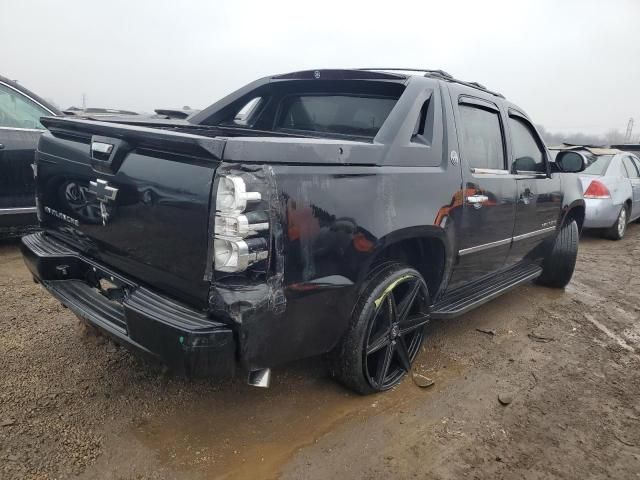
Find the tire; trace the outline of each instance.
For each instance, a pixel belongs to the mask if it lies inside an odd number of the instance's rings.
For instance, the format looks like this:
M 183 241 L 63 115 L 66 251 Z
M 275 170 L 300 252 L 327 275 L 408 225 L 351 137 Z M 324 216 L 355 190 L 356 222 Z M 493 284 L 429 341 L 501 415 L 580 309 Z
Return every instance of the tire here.
M 429 293 L 425 282 L 419 272 L 404 265 L 394 263 L 385 266 L 369 276 L 353 311 L 349 327 L 340 342 L 328 356 L 330 372 L 334 378 L 347 387 L 363 395 L 384 391 L 396 386 L 411 369 L 411 365 L 422 345 L 424 325 L 428 322 Z
M 618 217 L 616 221 L 613 226 L 612 226 L 604 232 L 604 237 L 613 240 L 621 240 L 626 232 L 627 227 L 629 218 L 629 210 L 626 204 L 621 207 Z
M 552 250 L 543 262 L 543 272 L 536 282 L 542 285 L 554 288 L 563 288 L 568 284 L 572 277 L 575 267 L 578 251 L 578 245 L 579 233 L 577 222 L 573 219 L 569 219 L 561 228 L 556 237 Z

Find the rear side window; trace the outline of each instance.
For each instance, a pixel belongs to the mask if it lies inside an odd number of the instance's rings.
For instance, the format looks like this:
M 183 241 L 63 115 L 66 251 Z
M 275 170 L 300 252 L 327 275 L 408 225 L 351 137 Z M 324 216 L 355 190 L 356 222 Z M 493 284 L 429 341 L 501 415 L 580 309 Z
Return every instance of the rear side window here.
M 513 169 L 517 172 L 532 172 L 543 173 L 547 171 L 544 162 L 544 154 L 532 131 L 531 127 L 522 120 L 516 117 L 509 117 L 509 122 L 513 152 Z
M 280 114 L 278 118 L 277 127 L 281 129 L 343 134 L 370 137 L 374 137 L 397 102 L 396 98 L 349 95 L 294 95 L 283 98 Z
M 264 98 L 260 97 L 253 98 L 238 111 L 234 117 L 233 123 L 237 125 L 248 125 L 264 102 Z
M 494 169 L 505 170 L 503 135 L 498 112 L 472 106 L 461 104 L 459 108 L 462 126 L 462 152 L 463 156 L 472 168 Z
M 630 157 L 627 156 L 623 158 L 623 164 L 626 170 L 629 177 L 630 178 L 634 179 L 639 177 L 639 173 L 638 170 L 635 165 L 632 161 Z
M 597 175 L 599 176 L 604 175 L 613 157 L 612 155 L 605 155 L 595 156 L 585 155 L 588 160 L 588 165 L 583 173 L 591 175 Z

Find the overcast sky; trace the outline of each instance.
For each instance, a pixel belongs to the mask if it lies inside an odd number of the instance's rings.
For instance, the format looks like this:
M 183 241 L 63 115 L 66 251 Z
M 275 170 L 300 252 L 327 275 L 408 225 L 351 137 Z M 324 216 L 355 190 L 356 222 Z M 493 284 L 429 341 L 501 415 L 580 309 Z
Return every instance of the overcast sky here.
M 471 0 L 357 2 L 325 0 L 313 2 L 297 1 L 94 0 L 0 0 L 0 74 L 14 79 L 63 108 L 81 104 L 85 92 L 88 106 L 150 111 L 162 107 L 204 107 L 237 88 L 261 76 L 303 69 L 341 67 L 404 67 L 441 68 L 462 79 L 479 82 L 506 95 L 549 130 L 600 133 L 614 128 L 624 130 L 630 116 L 637 119 L 636 133 L 640 133 L 640 0 L 489 1 Z

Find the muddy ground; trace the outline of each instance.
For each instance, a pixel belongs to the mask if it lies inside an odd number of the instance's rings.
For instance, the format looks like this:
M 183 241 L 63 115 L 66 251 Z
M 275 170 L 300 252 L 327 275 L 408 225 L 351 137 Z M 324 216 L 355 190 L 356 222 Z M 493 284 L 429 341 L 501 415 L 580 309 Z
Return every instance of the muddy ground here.
M 432 323 L 416 367 L 436 382 L 430 388 L 420 388 L 409 379 L 388 394 L 357 397 L 331 381 L 318 358 L 275 369 L 271 389 L 253 389 L 238 381 L 221 384 L 175 378 L 156 365 L 144 362 L 104 340 L 83 334 L 75 317 L 32 282 L 22 262 L 16 242 L 0 243 L 0 478 L 167 479 L 253 478 L 322 479 L 424 478 L 433 479 L 487 478 L 524 479 L 640 478 L 640 225 L 631 225 L 624 241 L 614 242 L 591 236 L 582 239 L 576 277 L 564 292 L 528 284 L 459 319 Z

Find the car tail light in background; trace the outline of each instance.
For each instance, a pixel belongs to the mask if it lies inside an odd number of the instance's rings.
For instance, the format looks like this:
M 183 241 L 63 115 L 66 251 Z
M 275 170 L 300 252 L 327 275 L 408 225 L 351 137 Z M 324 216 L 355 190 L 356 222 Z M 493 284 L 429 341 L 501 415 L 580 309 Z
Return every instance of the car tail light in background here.
M 215 271 L 226 272 L 243 272 L 251 265 L 268 257 L 268 236 L 263 235 L 269 231 L 269 220 L 267 212 L 260 210 L 262 195 L 257 191 L 247 191 L 247 184 L 241 175 L 223 175 L 218 178 L 216 197 L 216 211 L 214 222 L 213 263 Z
M 597 180 L 592 180 L 588 187 L 584 193 L 584 198 L 593 199 L 606 199 L 611 198 L 610 192 L 608 188 L 601 182 Z

